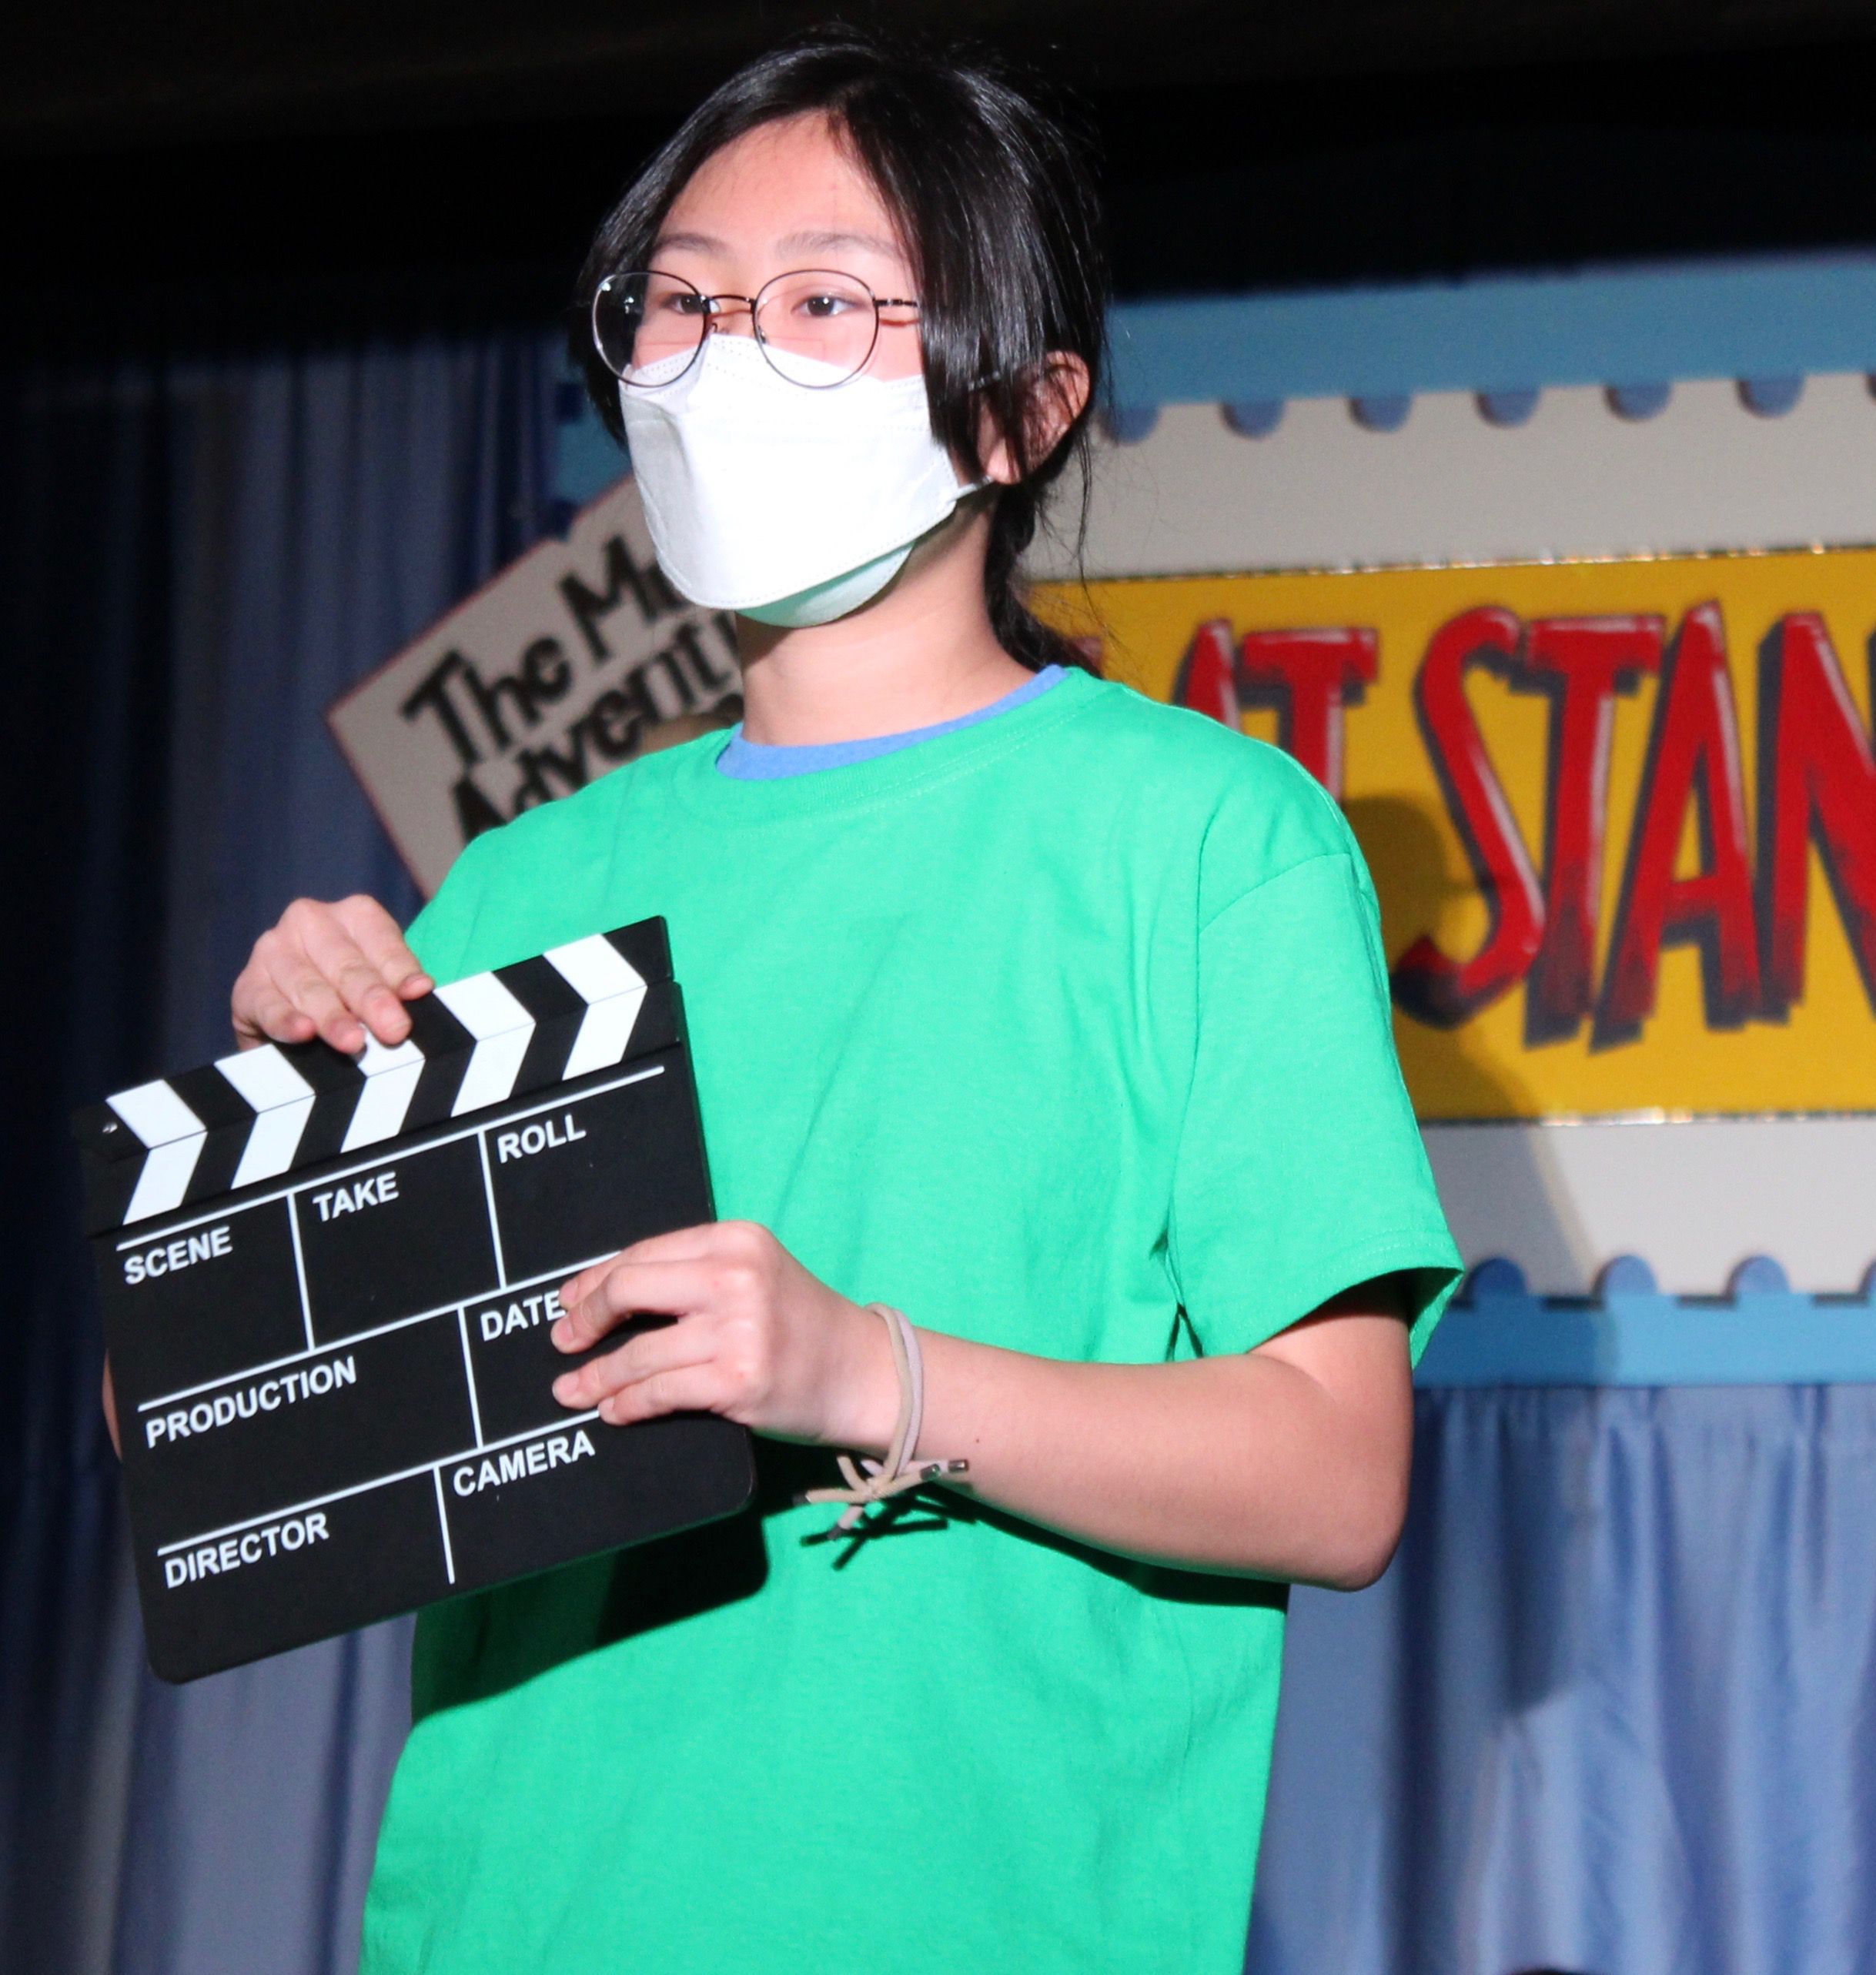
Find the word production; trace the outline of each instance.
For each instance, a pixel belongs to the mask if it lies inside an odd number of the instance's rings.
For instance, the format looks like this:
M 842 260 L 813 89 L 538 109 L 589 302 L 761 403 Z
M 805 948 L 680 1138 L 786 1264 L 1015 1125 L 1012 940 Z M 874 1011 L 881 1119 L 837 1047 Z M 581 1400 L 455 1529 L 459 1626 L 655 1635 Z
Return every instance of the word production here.
M 711 1218 L 711 1203 L 691 1065 L 661 921 L 649 921 L 442 988 L 413 1007 L 410 1040 L 351 1058 L 319 1044 L 263 1048 L 117 1095 L 77 1120 L 119 1405 L 135 1562 L 152 1666 L 167 1679 L 186 1679 L 486 1586 L 734 1512 L 752 1485 L 747 1436 L 727 1421 L 689 1416 L 621 1430 L 559 1405 L 550 1385 L 570 1362 L 550 1342 L 560 1281 L 637 1238 Z

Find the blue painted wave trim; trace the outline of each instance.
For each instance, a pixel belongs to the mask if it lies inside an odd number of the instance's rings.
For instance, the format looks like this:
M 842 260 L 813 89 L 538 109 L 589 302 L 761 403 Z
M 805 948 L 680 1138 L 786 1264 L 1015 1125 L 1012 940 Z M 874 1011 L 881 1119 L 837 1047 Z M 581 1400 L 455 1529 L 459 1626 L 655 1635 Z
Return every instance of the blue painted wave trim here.
M 1506 428 L 1514 428 L 1527 423 L 1536 411 L 1542 393 L 1536 386 L 1483 390 L 1476 394 L 1479 410 L 1489 423 Z
M 1452 283 L 1119 304 L 1111 316 L 1115 400 L 1129 405 L 1246 401 L 1307 396 L 1388 397 L 1427 391 L 1492 389 L 1505 379 L 1532 386 L 1602 386 L 1617 379 L 1782 379 L 1824 373 L 1876 370 L 1876 256 L 1831 257 L 1482 279 Z
M 1475 1268 L 1431 1340 L 1415 1376 L 1422 1387 L 1502 1385 L 1717 1385 L 1876 1382 L 1876 1268 L 1855 1296 L 1826 1297 L 1795 1293 L 1777 1262 L 1757 1257 L 1741 1265 L 1724 1298 L 1684 1298 L 1660 1294 L 1645 1262 L 1625 1257 L 1608 1266 L 1592 1299 L 1533 1296 L 1516 1265 L 1498 1260 Z

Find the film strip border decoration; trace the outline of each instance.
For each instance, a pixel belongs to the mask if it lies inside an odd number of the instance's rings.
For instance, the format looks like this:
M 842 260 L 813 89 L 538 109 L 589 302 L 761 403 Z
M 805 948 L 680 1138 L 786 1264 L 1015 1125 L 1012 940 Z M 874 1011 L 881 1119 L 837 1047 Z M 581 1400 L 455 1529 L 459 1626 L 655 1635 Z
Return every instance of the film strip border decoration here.
M 601 1069 L 670 1044 L 677 1034 L 665 921 L 657 917 L 555 947 L 540 956 L 445 984 L 410 1005 L 411 1034 L 392 1048 L 373 1040 L 354 1058 L 319 1041 L 239 1051 L 206 1067 L 120 1092 L 79 1114 L 74 1127 L 84 1158 L 88 1235 L 139 1221 Z
M 1734 1268 L 1724 1296 L 1678 1296 L 1663 1292 L 1647 1262 L 1627 1255 L 1607 1263 L 1587 1297 L 1535 1294 L 1517 1263 L 1497 1258 L 1473 1265 L 1415 1370 L 1416 1387 L 1812 1385 L 1876 1382 L 1876 1265 L 1854 1294 L 1823 1294 L 1795 1290 L 1777 1260 L 1753 1255 Z

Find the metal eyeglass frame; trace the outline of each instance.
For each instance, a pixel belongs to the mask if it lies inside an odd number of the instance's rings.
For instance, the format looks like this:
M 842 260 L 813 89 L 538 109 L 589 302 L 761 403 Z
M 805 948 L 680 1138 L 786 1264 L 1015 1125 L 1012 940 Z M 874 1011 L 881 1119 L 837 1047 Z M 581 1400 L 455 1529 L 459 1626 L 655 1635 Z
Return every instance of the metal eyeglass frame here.
M 876 348 L 881 324 L 881 311 L 889 306 L 921 309 L 921 303 L 910 298 L 880 297 L 859 277 L 836 269 L 806 268 L 785 271 L 770 278 L 752 296 L 728 292 L 707 295 L 684 278 L 653 269 L 631 269 L 606 276 L 597 287 L 590 312 L 590 329 L 595 347 L 609 372 L 629 389 L 661 389 L 682 377 L 697 361 L 717 323 L 722 304 L 734 301 L 747 306 L 751 316 L 752 336 L 772 370 L 797 388 L 815 389 L 835 389 L 864 370 Z M 791 375 L 776 362 L 760 329 L 758 312 L 764 296 L 778 283 L 808 274 L 833 276 L 862 290 L 873 304 L 873 328 L 866 352 L 851 371 L 826 384 L 811 384 Z M 654 275 L 688 289 L 704 303 L 707 312 L 694 349 L 681 369 L 656 386 L 641 386 L 614 368 L 600 338 L 598 315 L 601 299 L 616 282 Z

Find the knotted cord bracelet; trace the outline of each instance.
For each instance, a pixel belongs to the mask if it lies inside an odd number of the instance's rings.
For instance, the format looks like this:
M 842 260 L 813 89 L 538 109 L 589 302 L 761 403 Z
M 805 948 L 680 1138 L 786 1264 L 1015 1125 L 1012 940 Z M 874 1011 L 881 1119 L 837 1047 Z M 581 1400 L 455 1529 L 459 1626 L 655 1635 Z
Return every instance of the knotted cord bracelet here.
M 847 1486 L 811 1489 L 800 1499 L 805 1503 L 848 1505 L 834 1527 L 841 1533 L 855 1531 L 868 1507 L 937 1479 L 968 1472 L 969 1462 L 963 1459 L 916 1461 L 915 1455 L 921 1424 L 924 1395 L 922 1358 L 916 1334 L 904 1313 L 890 1306 L 876 1303 L 867 1306 L 887 1322 L 899 1385 L 900 1402 L 894 1433 L 883 1462 L 863 1458 L 858 1462 L 844 1452 L 838 1459 Z

